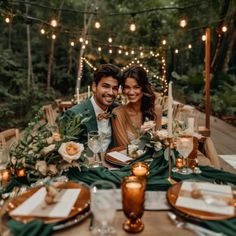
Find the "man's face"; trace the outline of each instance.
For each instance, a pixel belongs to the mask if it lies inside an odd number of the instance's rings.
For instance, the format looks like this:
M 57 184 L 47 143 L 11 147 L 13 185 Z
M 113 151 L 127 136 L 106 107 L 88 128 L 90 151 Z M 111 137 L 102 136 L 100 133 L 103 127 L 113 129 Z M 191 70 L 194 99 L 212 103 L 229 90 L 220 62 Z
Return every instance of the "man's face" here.
M 93 83 L 92 87 L 94 95 L 94 98 L 98 106 L 105 110 L 112 104 L 116 97 L 118 93 L 118 89 L 119 85 L 118 86 L 118 81 L 111 76 L 107 77 L 104 77 L 100 80 L 98 84 Z

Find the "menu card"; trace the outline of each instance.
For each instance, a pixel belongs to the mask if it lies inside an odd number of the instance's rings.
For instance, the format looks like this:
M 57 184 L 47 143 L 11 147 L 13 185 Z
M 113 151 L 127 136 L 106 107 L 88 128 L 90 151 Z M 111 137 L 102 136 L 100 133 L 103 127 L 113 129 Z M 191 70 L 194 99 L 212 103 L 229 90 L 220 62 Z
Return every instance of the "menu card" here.
M 116 151 L 112 151 L 112 152 L 107 153 L 108 155 L 120 161 L 125 162 L 132 160 L 133 159 L 124 154 Z
M 74 205 L 78 197 L 81 190 L 79 189 L 62 189 L 62 191 L 56 197 L 56 202 L 50 205 L 46 204 L 44 200 L 46 195 L 46 188 L 42 187 L 30 197 L 15 209 L 9 213 L 12 216 L 29 216 L 46 217 L 59 218 L 63 218 L 67 217 L 70 213 L 71 209 Z
M 231 186 L 225 185 L 219 185 L 203 182 L 192 182 L 183 182 L 176 202 L 176 206 L 184 207 L 186 208 L 198 210 L 206 212 L 221 214 L 226 215 L 233 215 L 235 210 L 233 204 L 231 204 L 233 200 L 233 196 Z

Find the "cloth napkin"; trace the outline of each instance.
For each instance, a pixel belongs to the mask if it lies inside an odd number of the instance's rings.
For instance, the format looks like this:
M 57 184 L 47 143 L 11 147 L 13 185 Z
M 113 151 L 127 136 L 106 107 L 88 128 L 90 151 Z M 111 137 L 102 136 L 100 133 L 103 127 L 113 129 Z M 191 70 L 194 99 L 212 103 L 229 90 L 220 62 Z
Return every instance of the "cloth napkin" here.
M 44 224 L 43 221 L 38 220 L 30 221 L 29 223 L 25 224 L 19 222 L 14 220 L 10 220 L 7 224 L 13 236 L 46 236 L 51 235 L 53 228 L 54 224 Z

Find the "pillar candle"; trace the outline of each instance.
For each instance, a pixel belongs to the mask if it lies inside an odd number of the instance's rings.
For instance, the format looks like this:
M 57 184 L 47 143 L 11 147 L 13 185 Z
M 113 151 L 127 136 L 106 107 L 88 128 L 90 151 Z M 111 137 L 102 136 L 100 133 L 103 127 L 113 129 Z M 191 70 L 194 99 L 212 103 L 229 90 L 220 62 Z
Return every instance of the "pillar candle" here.
M 79 88 L 76 88 L 76 94 L 77 104 L 79 104 Z
M 88 85 L 88 95 L 87 93 L 89 99 L 90 95 L 90 85 Z
M 168 121 L 167 126 L 168 136 L 171 137 L 172 135 L 172 106 L 173 102 L 172 91 L 172 82 L 170 82 L 168 88 L 168 111 L 167 115 Z
M 189 117 L 187 120 L 187 124 L 189 132 L 192 133 L 194 132 L 194 118 L 193 117 Z

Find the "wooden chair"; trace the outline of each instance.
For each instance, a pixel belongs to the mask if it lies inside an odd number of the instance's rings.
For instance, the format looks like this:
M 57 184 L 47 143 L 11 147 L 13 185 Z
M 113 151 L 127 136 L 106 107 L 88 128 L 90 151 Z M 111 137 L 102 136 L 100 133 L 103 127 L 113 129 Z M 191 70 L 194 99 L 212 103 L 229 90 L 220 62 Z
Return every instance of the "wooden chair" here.
M 5 164 L 6 161 L 7 163 L 9 156 L 9 149 L 13 144 L 17 144 L 18 143 L 20 134 L 19 133 L 19 129 L 15 128 L 11 128 L 13 129 L 10 129 L 0 132 L 0 149 L 2 157 L 0 159 L 0 164 Z
M 57 119 L 56 113 L 53 109 L 52 105 L 50 104 L 48 105 L 44 105 L 43 108 L 46 120 L 47 120 L 48 124 L 48 125 L 53 126 L 57 126 L 56 121 L 56 117 Z

